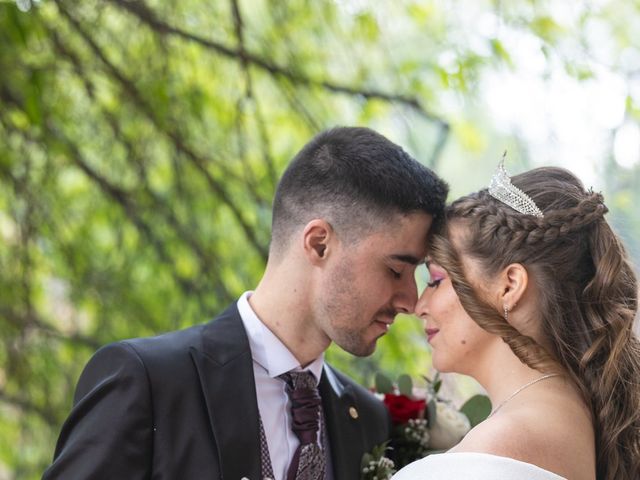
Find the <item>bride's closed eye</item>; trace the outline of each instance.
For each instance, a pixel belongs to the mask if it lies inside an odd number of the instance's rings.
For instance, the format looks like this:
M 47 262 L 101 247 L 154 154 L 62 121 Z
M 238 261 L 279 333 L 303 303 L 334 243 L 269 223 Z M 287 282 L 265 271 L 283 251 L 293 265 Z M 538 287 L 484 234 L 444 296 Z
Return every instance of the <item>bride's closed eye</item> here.
M 446 277 L 446 273 L 431 262 L 430 262 L 428 266 L 429 280 L 430 280 L 427 284 L 427 288 L 437 288 L 440 284 Z

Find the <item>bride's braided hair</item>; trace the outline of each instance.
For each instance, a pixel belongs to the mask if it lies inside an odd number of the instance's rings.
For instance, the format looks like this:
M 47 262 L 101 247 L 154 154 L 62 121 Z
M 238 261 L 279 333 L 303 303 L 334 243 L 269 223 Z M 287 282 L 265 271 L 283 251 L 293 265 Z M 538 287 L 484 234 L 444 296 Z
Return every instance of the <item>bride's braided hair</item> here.
M 575 176 L 564 169 L 545 167 L 514 176 L 511 182 L 529 195 L 544 213 L 543 218 L 520 214 L 489 195 L 486 189 L 459 199 L 447 208 L 444 223 L 431 233 L 430 254 L 435 261 L 447 270 L 462 304 L 471 317 L 484 329 L 502 337 L 522 362 L 541 371 L 564 371 L 575 382 L 592 412 L 596 435 L 597 479 L 640 479 L 640 343 L 632 329 L 638 306 L 638 284 L 623 245 L 603 217 L 607 210 L 601 194 L 586 190 Z M 524 265 L 537 288 L 541 330 L 551 349 L 546 350 L 532 338 L 524 335 L 505 321 L 501 312 L 483 300 L 465 276 L 461 255 L 469 256 L 479 263 L 487 279 L 513 262 Z M 449 235 L 450 225 L 462 225 L 464 233 L 454 246 Z

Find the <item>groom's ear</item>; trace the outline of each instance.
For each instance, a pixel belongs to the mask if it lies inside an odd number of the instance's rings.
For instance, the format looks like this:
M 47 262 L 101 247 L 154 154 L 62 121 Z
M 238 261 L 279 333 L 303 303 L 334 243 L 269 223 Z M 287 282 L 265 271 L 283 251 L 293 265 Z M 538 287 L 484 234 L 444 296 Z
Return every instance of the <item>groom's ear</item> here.
M 331 250 L 330 246 L 335 235 L 331 225 L 326 221 L 322 219 L 313 219 L 305 227 L 303 231 L 303 244 L 304 254 L 313 265 L 320 265 L 325 261 Z
M 528 285 L 528 273 L 525 267 L 521 264 L 517 263 L 513 263 L 503 269 L 499 277 L 500 292 L 499 292 L 501 307 L 511 310 L 520 302 L 524 295 Z

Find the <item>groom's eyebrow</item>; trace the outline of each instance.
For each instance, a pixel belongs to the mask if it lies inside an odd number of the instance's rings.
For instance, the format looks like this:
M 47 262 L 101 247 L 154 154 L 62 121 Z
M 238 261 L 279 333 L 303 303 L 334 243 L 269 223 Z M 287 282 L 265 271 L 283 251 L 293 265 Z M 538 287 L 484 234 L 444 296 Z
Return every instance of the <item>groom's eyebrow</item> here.
M 403 262 L 403 263 L 407 263 L 411 265 L 418 265 L 424 262 L 424 259 L 415 257 L 415 256 L 407 254 L 394 254 L 390 256 L 391 259 Z

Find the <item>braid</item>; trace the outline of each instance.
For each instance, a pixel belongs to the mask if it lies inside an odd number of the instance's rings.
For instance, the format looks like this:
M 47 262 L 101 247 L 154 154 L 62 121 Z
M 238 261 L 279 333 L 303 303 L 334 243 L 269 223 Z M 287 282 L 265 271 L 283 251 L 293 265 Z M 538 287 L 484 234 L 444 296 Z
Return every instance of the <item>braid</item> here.
M 459 199 L 447 208 L 444 224 L 431 233 L 430 253 L 434 260 L 447 270 L 464 309 L 485 330 L 501 337 L 522 362 L 542 372 L 561 370 L 571 378 L 591 410 L 596 438 L 597 478 L 605 480 L 628 480 L 640 478 L 640 342 L 631 329 L 638 309 L 638 284 L 622 244 L 603 217 L 608 211 L 601 194 L 585 190 L 577 178 L 564 169 L 540 168 L 512 177 L 512 183 L 531 197 L 544 214 L 543 218 L 520 214 L 491 196 L 484 190 Z M 489 278 L 513 262 L 523 265 L 537 286 L 537 299 L 541 330 L 549 345 L 548 352 L 532 338 L 512 327 L 494 307 L 482 300 L 467 279 L 461 260 L 462 254 L 475 258 Z M 465 234 L 457 246 L 450 241 L 449 226 L 454 222 L 462 226 Z
M 492 235 L 498 238 L 509 236 L 514 249 L 524 245 L 535 245 L 552 243 L 562 237 L 588 227 L 603 218 L 608 211 L 601 194 L 592 192 L 575 206 L 564 210 L 555 210 L 545 214 L 544 218 L 526 215 L 514 215 L 513 210 L 490 196 L 487 191 L 483 190 L 477 194 L 477 198 L 473 201 L 465 200 L 458 200 L 451 205 L 449 214 L 461 218 L 479 217 L 482 229 L 487 235 Z

